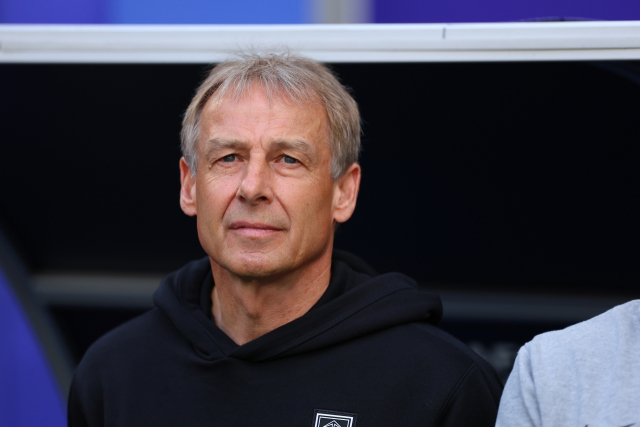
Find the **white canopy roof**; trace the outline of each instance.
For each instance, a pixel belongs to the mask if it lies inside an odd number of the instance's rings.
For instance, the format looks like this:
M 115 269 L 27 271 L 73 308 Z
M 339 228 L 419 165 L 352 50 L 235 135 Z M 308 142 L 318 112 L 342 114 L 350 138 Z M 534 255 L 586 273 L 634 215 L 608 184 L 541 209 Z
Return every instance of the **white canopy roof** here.
M 0 25 L 0 62 L 26 63 L 35 62 L 62 63 L 209 63 L 224 60 L 238 50 L 255 49 L 278 49 L 283 47 L 324 62 L 444 62 L 467 61 L 535 61 L 640 59 L 640 21 L 582 21 L 578 22 L 541 22 L 474 24 L 344 24 L 322 25 Z

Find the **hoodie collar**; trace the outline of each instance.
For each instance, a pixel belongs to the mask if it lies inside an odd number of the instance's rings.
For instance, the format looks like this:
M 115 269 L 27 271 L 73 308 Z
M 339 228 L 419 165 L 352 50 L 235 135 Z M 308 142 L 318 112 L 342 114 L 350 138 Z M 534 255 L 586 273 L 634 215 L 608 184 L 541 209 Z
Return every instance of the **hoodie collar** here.
M 254 361 L 265 360 L 314 350 L 358 337 L 376 330 L 405 323 L 424 321 L 435 324 L 439 321 L 442 311 L 440 299 L 434 294 L 417 291 L 415 282 L 407 277 L 397 273 L 378 275 L 363 261 L 351 254 L 335 251 L 332 261 L 331 281 L 327 290 L 317 303 L 303 316 L 241 346 L 236 344 L 216 326 L 211 314 L 211 291 L 214 285 L 208 258 L 192 262 L 166 277 L 154 295 L 154 302 L 171 320 L 176 327 L 193 345 L 199 355 L 204 359 L 213 360 L 223 357 L 230 357 Z

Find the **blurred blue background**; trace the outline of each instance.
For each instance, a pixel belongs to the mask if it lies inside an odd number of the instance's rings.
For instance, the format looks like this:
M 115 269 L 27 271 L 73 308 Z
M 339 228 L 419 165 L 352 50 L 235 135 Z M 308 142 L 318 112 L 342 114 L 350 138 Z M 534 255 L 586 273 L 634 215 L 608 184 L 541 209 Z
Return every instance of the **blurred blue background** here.
M 28 317 L 19 301 L 14 294 L 6 277 L 0 267 L 0 425 L 10 427 L 61 426 L 65 425 L 65 397 L 60 390 L 38 337 Z
M 625 0 L 596 1 L 572 0 L 542 0 L 523 2 L 516 2 L 508 0 L 491 0 L 480 2 L 472 0 L 272 0 L 268 2 L 259 0 L 239 0 L 231 1 L 209 0 L 0 0 L 0 23 L 137 24 L 285 24 L 367 22 L 381 23 L 476 22 L 496 22 L 530 20 L 567 20 L 578 19 L 601 20 L 640 20 L 640 2 Z

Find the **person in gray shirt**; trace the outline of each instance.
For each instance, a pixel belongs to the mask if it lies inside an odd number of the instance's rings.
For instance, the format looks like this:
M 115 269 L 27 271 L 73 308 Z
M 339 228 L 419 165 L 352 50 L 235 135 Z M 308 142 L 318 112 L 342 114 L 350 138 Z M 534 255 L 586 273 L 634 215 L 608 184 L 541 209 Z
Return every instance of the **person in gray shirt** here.
M 549 332 L 539 335 L 520 349 L 513 370 L 508 379 L 500 403 L 496 427 L 517 426 L 521 427 L 534 426 L 623 427 L 640 426 L 640 300 L 635 300 L 613 308 L 598 316 L 562 330 Z

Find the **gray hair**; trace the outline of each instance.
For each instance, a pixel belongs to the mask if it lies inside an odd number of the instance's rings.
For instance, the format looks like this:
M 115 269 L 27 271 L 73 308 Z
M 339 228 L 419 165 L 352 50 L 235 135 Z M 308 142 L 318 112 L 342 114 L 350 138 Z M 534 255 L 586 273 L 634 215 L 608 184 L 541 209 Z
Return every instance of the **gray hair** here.
M 330 69 L 314 60 L 286 53 L 264 54 L 241 54 L 239 59 L 226 61 L 214 67 L 199 87 L 183 118 L 181 136 L 182 153 L 193 175 L 197 172 L 201 113 L 207 101 L 213 97 L 219 102 L 230 93 L 237 98 L 249 92 L 253 83 L 260 83 L 270 101 L 274 98 L 292 101 L 298 104 L 319 104 L 327 112 L 329 123 L 331 150 L 330 174 L 334 180 L 342 176 L 353 163 L 357 162 L 360 149 L 360 117 L 357 104 Z

